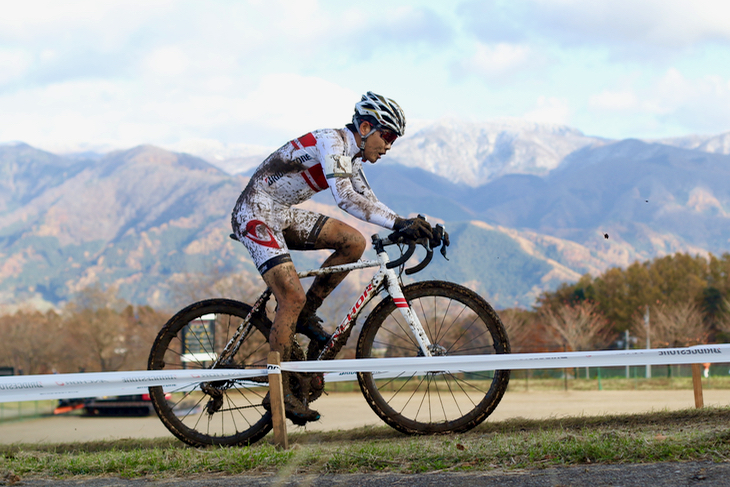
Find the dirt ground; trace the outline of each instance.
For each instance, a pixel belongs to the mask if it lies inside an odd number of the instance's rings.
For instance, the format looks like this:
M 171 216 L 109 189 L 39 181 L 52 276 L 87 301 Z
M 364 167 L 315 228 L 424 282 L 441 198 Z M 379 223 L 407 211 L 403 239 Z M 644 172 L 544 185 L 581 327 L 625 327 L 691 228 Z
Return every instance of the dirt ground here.
M 694 397 L 691 390 L 673 391 L 561 391 L 539 392 L 508 392 L 488 421 L 498 421 L 519 417 L 535 419 L 572 416 L 596 416 L 605 414 L 636 413 L 664 410 L 676 410 L 694 407 Z M 16 422 L 0 423 L 0 443 L 52 443 L 127 438 L 150 438 L 171 436 L 156 416 L 144 418 L 115 418 L 72 416 L 57 416 Z M 333 393 L 318 400 L 313 406 L 323 415 L 321 420 L 306 427 L 308 431 L 348 429 L 369 425 L 383 425 L 380 419 L 372 412 L 360 393 Z M 725 406 L 730 404 L 730 390 L 704 390 L 704 404 L 710 406 Z M 296 431 L 296 427 L 290 423 L 288 431 Z

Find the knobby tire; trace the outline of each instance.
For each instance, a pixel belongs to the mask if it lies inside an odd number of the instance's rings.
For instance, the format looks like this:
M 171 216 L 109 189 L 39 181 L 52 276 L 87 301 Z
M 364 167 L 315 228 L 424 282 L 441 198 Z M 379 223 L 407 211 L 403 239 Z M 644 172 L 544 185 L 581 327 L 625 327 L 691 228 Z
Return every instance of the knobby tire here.
M 188 444 L 196 447 L 249 445 L 264 437 L 272 428 L 271 415 L 260 405 L 268 390 L 268 377 L 264 376 L 244 381 L 231 380 L 206 383 L 191 382 L 187 387 L 172 392 L 167 399 L 162 387 L 150 387 L 150 394 L 155 410 L 165 426 L 178 438 Z M 209 369 L 232 335 L 251 309 L 250 305 L 227 299 L 209 299 L 191 305 L 180 311 L 164 325 L 153 344 L 148 363 L 148 370 L 195 369 Z M 266 318 L 256 314 L 252 321 L 254 326 L 231 363 L 225 364 L 219 368 L 266 369 L 269 350 L 268 333 L 272 323 Z M 217 399 L 200 388 L 207 388 Z
M 371 373 L 358 373 L 358 381 L 366 400 L 375 413 L 390 426 L 406 434 L 436 434 L 468 431 L 483 422 L 497 407 L 507 388 L 510 370 L 465 373 L 436 371 L 402 374 L 398 377 L 378 378 Z M 510 352 L 509 342 L 501 320 L 491 306 L 475 292 L 454 283 L 439 281 L 422 281 L 403 287 L 405 298 L 418 317 L 432 344 L 432 355 L 461 355 L 502 354 Z M 388 297 L 379 304 L 365 321 L 357 345 L 357 358 L 396 357 L 410 357 L 423 356 L 407 323 L 392 298 Z

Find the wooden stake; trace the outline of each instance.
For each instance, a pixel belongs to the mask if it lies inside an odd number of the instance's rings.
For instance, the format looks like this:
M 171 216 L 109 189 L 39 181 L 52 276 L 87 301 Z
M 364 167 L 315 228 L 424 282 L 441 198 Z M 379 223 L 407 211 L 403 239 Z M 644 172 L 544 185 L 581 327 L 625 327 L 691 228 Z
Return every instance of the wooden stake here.
M 703 399 L 702 383 L 701 366 L 700 364 L 692 364 L 692 370 L 693 384 L 695 404 L 696 408 L 701 408 L 704 406 Z
M 288 442 L 284 406 L 282 378 L 280 367 L 280 353 L 275 351 L 270 351 L 268 355 L 268 363 L 267 367 L 268 371 L 269 386 L 269 390 L 271 402 L 271 411 L 274 435 L 274 442 L 276 446 L 284 450 L 288 449 Z

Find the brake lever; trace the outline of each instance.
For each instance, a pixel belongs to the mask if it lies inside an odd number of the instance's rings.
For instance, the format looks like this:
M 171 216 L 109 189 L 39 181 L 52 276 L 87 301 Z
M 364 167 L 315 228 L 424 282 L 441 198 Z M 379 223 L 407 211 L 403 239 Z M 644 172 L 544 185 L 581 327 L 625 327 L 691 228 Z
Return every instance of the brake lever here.
M 446 247 L 447 247 L 446 239 L 444 238 L 444 234 L 446 233 L 444 228 L 441 224 L 437 224 L 435 228 L 437 232 L 439 232 L 441 236 L 439 244 L 441 247 L 440 252 L 444 258 L 448 261 L 449 260 L 446 255 L 447 251 Z

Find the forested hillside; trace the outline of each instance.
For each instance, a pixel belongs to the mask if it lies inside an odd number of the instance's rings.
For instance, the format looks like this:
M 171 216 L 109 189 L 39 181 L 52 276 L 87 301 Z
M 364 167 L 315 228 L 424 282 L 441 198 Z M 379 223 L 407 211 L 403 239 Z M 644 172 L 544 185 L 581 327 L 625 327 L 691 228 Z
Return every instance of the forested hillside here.
M 560 286 L 556 291 L 543 294 L 535 311 L 509 310 L 501 313 L 514 345 L 521 350 L 589 350 L 618 346 L 625 347 L 625 331 L 632 337 L 628 346 L 642 348 L 650 344 L 653 348 L 690 346 L 705 343 L 727 343 L 730 339 L 730 254 L 726 253 L 719 257 L 712 255 L 708 258 L 680 253 L 633 264 L 625 268 L 613 268 L 598 276 L 585 275 L 577 282 Z

